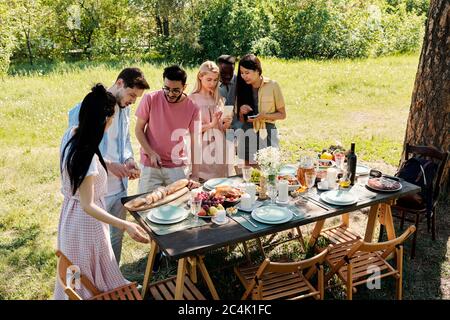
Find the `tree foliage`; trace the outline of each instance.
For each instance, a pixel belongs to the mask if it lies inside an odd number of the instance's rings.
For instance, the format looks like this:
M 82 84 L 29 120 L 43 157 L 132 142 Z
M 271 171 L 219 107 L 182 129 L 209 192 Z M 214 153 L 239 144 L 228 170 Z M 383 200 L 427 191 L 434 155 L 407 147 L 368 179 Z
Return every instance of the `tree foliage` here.
M 205 59 L 214 59 L 221 54 L 228 53 L 238 56 L 251 52 L 266 56 L 276 56 L 288 58 L 354 58 L 417 51 L 420 46 L 428 2 L 425 0 L 179 0 L 13 0 L 0 2 L 0 19 L 2 26 L 0 49 L 0 58 L 4 70 L 10 58 L 32 62 L 36 59 L 119 59 L 125 56 L 137 58 L 157 58 L 187 63 L 197 63 Z

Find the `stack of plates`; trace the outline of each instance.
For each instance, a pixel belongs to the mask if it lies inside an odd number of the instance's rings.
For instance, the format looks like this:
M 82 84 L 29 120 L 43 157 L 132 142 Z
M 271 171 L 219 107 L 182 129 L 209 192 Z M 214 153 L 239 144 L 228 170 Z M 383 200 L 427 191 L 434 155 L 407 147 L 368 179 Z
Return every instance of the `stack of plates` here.
M 293 165 L 284 165 L 280 170 L 278 174 L 281 175 L 290 175 L 295 177 L 297 173 L 297 167 L 296 167 Z
M 225 185 L 234 187 L 236 183 L 236 181 L 232 179 L 227 178 L 223 177 L 225 178 L 217 178 L 211 179 L 205 182 L 204 185 L 205 188 L 211 190 L 215 189 L 216 187 L 220 185 L 223 186 Z
M 251 214 L 252 218 L 260 222 L 267 224 L 279 224 L 287 222 L 291 220 L 293 216 L 292 212 L 288 209 L 284 207 L 281 207 L 273 205 L 269 205 L 261 207 L 254 210 Z
M 152 222 L 158 224 L 170 224 L 177 223 L 187 218 L 190 213 L 184 208 L 171 205 L 164 205 L 166 206 L 161 206 L 153 209 L 147 214 L 147 218 Z
M 337 190 L 330 190 L 332 191 L 323 192 L 320 196 L 321 200 L 334 205 L 351 205 L 357 202 L 358 198 L 353 194 L 347 191 Z

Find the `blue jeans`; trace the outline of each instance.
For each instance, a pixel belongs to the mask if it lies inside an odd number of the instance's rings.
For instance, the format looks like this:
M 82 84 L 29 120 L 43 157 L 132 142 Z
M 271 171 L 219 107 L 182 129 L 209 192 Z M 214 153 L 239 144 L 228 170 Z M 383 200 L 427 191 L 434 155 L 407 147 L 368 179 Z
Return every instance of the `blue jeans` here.
M 120 192 L 120 193 L 106 197 L 105 196 L 106 207 L 106 211 L 116 217 L 120 219 L 125 220 L 126 216 L 126 210 L 121 202 L 121 198 L 127 196 L 127 192 L 125 191 Z M 123 235 L 123 231 L 112 226 L 110 226 L 110 235 L 112 248 L 116 259 L 117 263 L 120 264 L 122 245 Z

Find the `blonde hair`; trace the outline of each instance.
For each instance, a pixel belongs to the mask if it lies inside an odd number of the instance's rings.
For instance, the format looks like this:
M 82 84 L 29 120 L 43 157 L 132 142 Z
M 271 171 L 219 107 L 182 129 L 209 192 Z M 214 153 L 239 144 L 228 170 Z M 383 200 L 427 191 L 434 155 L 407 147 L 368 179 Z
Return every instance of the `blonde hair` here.
M 220 76 L 220 72 L 219 68 L 215 62 L 211 61 L 206 61 L 201 64 L 201 65 L 197 74 L 196 82 L 191 94 L 198 93 L 199 93 L 202 87 L 202 86 L 200 78 L 204 75 L 209 72 L 215 73 L 219 76 Z M 213 93 L 213 98 L 215 102 L 219 107 L 223 107 L 223 100 L 219 92 L 219 80 Z

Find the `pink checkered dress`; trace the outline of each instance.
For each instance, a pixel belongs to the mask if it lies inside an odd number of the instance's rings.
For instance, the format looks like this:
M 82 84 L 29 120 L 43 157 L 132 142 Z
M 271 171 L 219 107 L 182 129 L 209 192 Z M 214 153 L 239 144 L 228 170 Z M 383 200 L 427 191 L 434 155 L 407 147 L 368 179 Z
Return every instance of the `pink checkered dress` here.
M 109 225 L 98 220 L 92 217 L 83 210 L 80 203 L 78 190 L 72 197 L 70 182 L 66 169 L 64 169 L 62 177 L 62 191 L 64 198 L 59 222 L 57 243 L 58 249 L 64 253 L 72 262 L 80 268 L 82 274 L 88 277 L 100 291 L 107 291 L 129 283 L 123 276 L 115 259 L 110 240 Z M 107 174 L 105 170 L 98 159 L 97 155 L 93 155 L 97 165 L 98 174 L 94 176 L 94 185 L 95 193 L 94 197 L 96 205 L 105 208 L 104 196 L 107 190 Z M 65 294 L 61 285 L 56 281 L 54 299 L 60 300 L 65 299 Z M 74 290 L 84 299 L 91 297 L 92 293 L 82 286 L 80 290 Z

